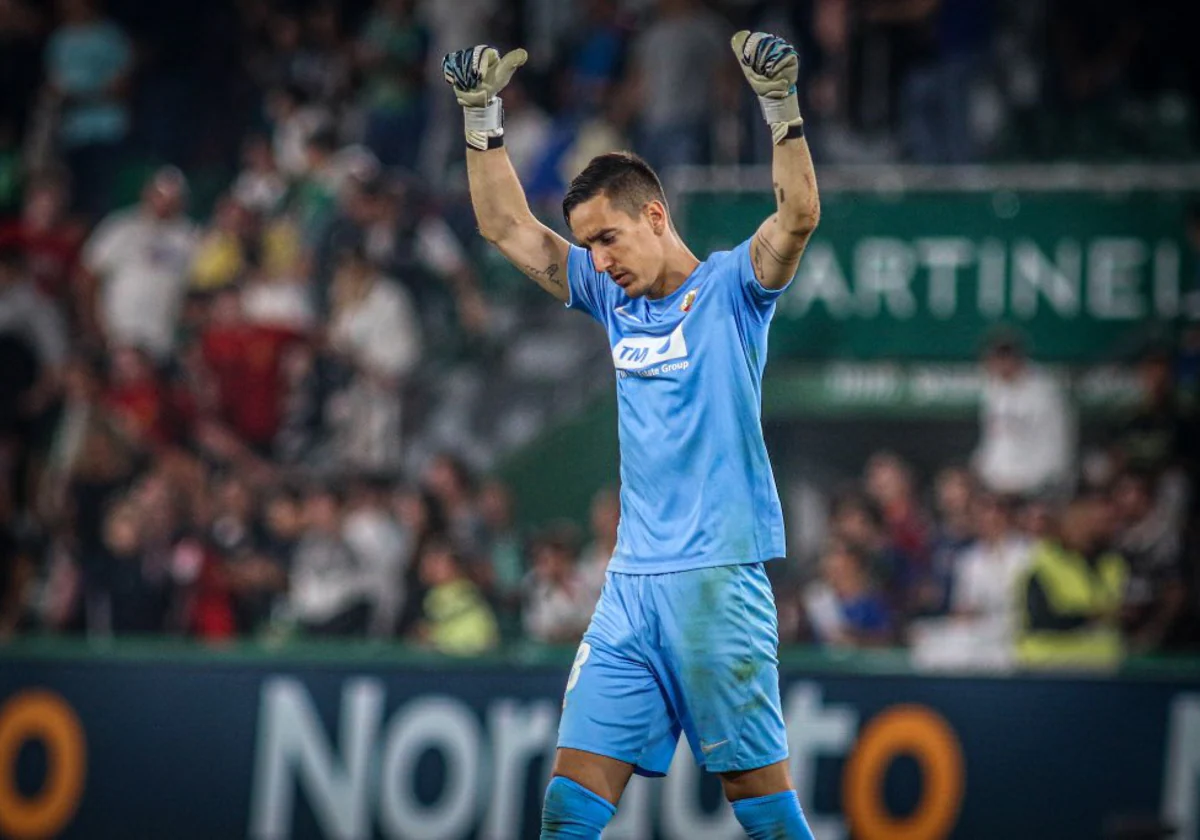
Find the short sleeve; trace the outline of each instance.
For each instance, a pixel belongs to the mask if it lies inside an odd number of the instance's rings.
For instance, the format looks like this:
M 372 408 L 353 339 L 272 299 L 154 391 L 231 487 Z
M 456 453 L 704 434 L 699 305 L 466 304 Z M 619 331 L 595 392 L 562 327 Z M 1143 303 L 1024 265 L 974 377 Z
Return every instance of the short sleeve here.
M 593 266 L 590 254 L 586 249 L 572 244 L 568 252 L 567 270 L 569 298 L 566 304 L 568 308 L 581 310 L 603 324 L 606 320 L 606 312 L 614 308 L 611 299 L 610 287 L 615 288 L 603 273 L 597 271 Z
M 753 236 L 729 253 L 728 258 L 735 269 L 741 293 L 741 299 L 752 312 L 762 319 L 767 319 L 772 315 L 776 301 L 790 286 L 792 281 L 780 289 L 774 290 L 765 288 L 759 281 L 753 269 L 750 252 Z
M 86 242 L 81 255 L 81 262 L 88 271 L 101 276 L 111 271 L 116 260 L 125 226 L 121 217 L 110 217 L 102 221 Z

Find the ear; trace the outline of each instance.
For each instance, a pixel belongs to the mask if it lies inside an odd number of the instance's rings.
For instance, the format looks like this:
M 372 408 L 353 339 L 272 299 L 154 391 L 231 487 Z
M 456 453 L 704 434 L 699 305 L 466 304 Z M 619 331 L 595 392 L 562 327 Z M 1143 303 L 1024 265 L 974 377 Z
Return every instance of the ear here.
M 646 203 L 643 211 L 647 218 L 655 235 L 660 236 L 664 235 L 670 228 L 669 218 L 664 204 L 660 200 L 656 199 Z

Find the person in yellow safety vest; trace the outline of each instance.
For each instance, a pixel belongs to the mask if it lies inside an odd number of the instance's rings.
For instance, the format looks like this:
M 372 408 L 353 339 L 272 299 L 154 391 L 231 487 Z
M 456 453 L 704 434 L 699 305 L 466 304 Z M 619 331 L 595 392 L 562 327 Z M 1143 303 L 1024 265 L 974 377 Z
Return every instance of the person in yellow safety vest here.
M 493 649 L 499 644 L 499 630 L 495 615 L 480 589 L 466 574 L 461 558 L 453 545 L 441 539 L 430 539 L 421 550 L 418 569 L 420 581 L 427 588 L 416 630 L 419 641 L 438 652 L 456 656 L 475 656 Z
M 1084 498 L 1069 503 L 1061 518 L 1057 538 L 1048 538 L 1036 544 L 1029 570 L 1018 593 L 1019 603 L 1023 608 L 1017 651 L 1018 661 L 1027 666 L 1046 667 L 1098 667 L 1115 666 L 1123 655 L 1119 625 L 1119 612 L 1128 575 L 1128 565 L 1120 555 L 1105 548 L 1107 508 L 1101 500 Z

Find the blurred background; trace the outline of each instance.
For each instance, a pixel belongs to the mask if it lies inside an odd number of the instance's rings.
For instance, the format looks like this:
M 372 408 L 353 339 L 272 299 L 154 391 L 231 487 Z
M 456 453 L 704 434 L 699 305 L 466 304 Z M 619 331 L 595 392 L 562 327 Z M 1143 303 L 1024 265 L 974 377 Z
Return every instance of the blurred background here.
M 764 29 L 789 38 L 801 52 L 800 98 L 822 193 L 823 221 L 774 320 L 763 419 L 789 526 L 789 556 L 770 565 L 780 616 L 782 678 L 797 785 L 819 838 L 1200 838 L 1200 136 L 1194 5 L 1183 0 L 345 0 L 0 0 L 0 837 L 533 837 L 563 684 L 601 588 L 619 520 L 613 375 L 603 334 L 518 275 L 477 235 L 466 186 L 460 113 L 439 72 L 443 53 L 477 43 L 528 47 L 531 60 L 505 92 L 506 146 L 538 215 L 560 231 L 563 188 L 595 153 L 630 147 L 663 173 L 677 226 L 698 255 L 738 244 L 772 211 L 769 133 L 726 45 L 737 28 Z M 668 783 L 636 782 L 606 838 L 741 836 L 713 781 L 694 769 L 685 748 Z

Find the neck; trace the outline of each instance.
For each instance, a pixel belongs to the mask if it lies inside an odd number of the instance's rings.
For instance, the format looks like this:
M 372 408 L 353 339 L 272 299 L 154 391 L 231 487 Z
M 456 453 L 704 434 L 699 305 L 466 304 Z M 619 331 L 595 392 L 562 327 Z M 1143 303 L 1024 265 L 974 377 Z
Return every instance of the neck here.
M 664 269 L 646 297 L 653 299 L 660 299 L 668 296 L 681 287 L 696 269 L 701 262 L 678 237 L 678 235 L 672 232 L 673 240 Z

